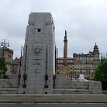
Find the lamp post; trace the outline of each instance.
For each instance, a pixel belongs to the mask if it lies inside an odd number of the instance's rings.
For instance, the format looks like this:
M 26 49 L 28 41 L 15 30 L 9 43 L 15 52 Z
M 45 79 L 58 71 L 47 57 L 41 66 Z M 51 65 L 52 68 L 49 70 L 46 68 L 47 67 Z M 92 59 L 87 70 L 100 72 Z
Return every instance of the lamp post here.
M 4 52 L 5 48 L 9 47 L 9 42 L 6 41 L 6 39 L 3 39 L 1 43 L 0 44 L 1 48 L 2 46 L 2 59 L 4 60 L 5 59 L 4 56 Z

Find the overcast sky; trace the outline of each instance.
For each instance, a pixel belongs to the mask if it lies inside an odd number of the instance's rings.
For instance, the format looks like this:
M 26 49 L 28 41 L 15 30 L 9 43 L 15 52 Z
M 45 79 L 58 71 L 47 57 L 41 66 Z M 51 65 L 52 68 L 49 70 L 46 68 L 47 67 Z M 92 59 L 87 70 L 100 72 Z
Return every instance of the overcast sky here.
M 28 15 L 32 12 L 51 12 L 52 15 L 54 20 L 55 26 L 55 34 L 56 44 L 58 48 L 59 52 L 59 56 L 63 56 L 63 46 L 64 30 L 67 30 L 68 38 L 68 56 L 71 57 L 73 53 L 88 53 L 88 52 L 93 50 L 93 47 L 95 43 L 96 42 L 99 48 L 101 54 L 106 54 L 107 50 L 107 0 L 0 0 L 0 40 L 1 42 L 3 38 L 10 42 L 10 48 L 14 50 L 14 58 L 20 56 L 20 49 L 21 45 L 24 45 L 25 39 L 26 27 L 28 23 Z

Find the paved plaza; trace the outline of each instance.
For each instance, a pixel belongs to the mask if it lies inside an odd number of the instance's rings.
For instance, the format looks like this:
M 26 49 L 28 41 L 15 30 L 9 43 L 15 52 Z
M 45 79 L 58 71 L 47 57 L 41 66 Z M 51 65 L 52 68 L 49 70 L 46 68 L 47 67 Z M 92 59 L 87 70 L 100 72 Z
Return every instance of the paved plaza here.
M 22 94 L 19 95 L 15 94 L 11 95 L 13 94 L 9 95 L 0 95 L 0 103 L 107 103 L 107 95 L 101 94 L 70 94 L 72 95 L 67 94 L 63 95 L 64 94 L 53 94 L 55 95 L 51 94 L 43 94 L 45 95 L 40 94 L 34 95 L 36 94 L 24 94 L 26 95 Z

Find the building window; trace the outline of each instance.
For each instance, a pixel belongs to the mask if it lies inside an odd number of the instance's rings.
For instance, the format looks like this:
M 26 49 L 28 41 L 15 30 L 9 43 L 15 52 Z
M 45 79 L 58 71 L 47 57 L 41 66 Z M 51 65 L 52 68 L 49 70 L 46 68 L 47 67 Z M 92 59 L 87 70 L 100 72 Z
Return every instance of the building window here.
M 8 55 L 9 58 L 11 58 L 11 55 Z
M 40 27 L 39 29 L 37 29 L 38 32 L 42 32 L 41 31 Z

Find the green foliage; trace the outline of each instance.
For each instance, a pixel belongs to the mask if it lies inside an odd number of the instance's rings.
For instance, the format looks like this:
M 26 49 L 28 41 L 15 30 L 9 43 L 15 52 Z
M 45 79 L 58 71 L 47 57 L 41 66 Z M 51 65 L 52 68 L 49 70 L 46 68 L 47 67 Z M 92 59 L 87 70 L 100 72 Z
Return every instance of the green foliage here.
M 6 75 L 7 68 L 3 59 L 0 59 L 0 78 L 4 78 L 6 76 L 5 73 Z
M 96 69 L 94 77 L 95 80 L 103 82 L 107 82 L 107 58 L 103 63 L 99 65 Z

